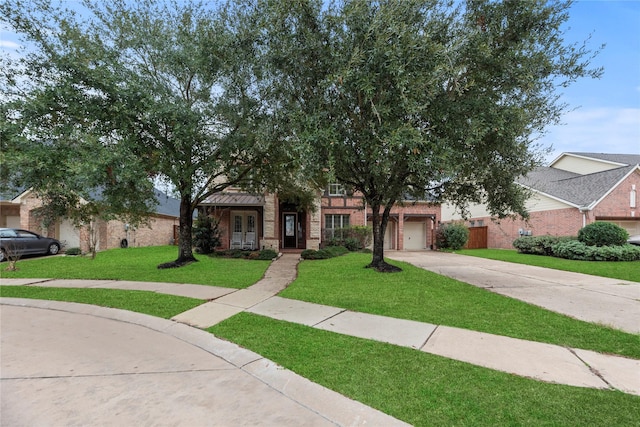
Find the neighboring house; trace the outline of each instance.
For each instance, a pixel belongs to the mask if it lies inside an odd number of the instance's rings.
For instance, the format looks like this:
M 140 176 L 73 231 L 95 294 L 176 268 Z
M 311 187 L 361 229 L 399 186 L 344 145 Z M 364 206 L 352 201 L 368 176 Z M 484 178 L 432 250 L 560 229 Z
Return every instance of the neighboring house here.
M 330 184 L 324 193 L 318 194 L 312 210 L 305 209 L 285 200 L 279 200 L 276 194 L 253 195 L 236 191 L 229 191 L 211 196 L 199 205 L 199 211 L 218 219 L 222 233 L 222 249 L 233 248 L 252 248 L 280 250 L 288 250 L 317 249 L 334 237 L 336 230 L 353 226 L 371 225 L 371 210 L 366 208 L 363 198 L 357 195 L 347 195 L 340 184 Z M 386 232 L 384 245 L 386 249 L 408 250 L 412 249 L 419 250 L 432 248 L 435 240 L 435 225 L 440 214 L 440 207 L 427 202 L 417 201 L 407 201 L 401 206 L 395 206 L 392 210 Z
M 119 220 L 99 221 L 97 225 L 98 235 L 97 249 L 102 250 L 120 247 L 125 245 L 130 247 L 165 245 L 174 243 L 176 234 L 175 230 L 179 223 L 179 200 L 170 197 L 156 189 L 158 204 L 153 215 L 149 219 L 149 224 L 133 228 Z M 55 237 L 63 243 L 64 248 L 79 247 L 84 251 L 88 251 L 88 231 L 86 227 L 77 228 L 68 219 L 61 219 L 46 229 L 43 229 L 41 222 L 35 214 L 36 210 L 42 206 L 42 202 L 30 189 L 9 200 L 0 200 L 0 227 L 20 228 L 30 230 L 51 237 Z
M 478 205 L 470 207 L 471 217 L 465 222 L 470 228 L 486 227 L 487 247 L 494 248 L 513 248 L 512 242 L 521 235 L 538 235 L 575 236 L 580 228 L 596 221 L 607 221 L 615 223 L 626 229 L 630 235 L 640 234 L 640 212 L 638 208 L 637 193 L 640 188 L 640 154 L 612 154 L 569 152 L 562 154 L 547 166 L 535 169 L 517 183 L 532 190 L 533 195 L 526 205 L 531 217 L 528 221 L 506 219 L 498 220 L 490 217 L 483 205 Z M 451 205 L 442 205 L 442 222 L 462 220 Z

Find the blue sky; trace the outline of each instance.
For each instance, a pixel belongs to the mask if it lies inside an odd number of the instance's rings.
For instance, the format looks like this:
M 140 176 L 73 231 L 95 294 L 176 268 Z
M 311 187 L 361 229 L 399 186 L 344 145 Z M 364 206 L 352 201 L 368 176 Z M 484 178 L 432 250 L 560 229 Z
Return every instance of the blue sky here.
M 593 34 L 588 46 L 594 49 L 601 45 L 606 44 L 603 50 L 593 61 L 593 65 L 604 67 L 604 75 L 599 79 L 582 79 L 563 91 L 562 100 L 574 108 L 563 117 L 564 125 L 549 128 L 548 134 L 539 141 L 544 147 L 553 146 L 553 152 L 546 158 L 551 161 L 562 152 L 586 152 L 640 154 L 640 0 L 582 0 L 574 3 L 569 11 L 570 17 L 566 30 L 566 39 L 570 41 L 585 40 L 589 34 Z
M 593 50 L 606 43 L 605 49 L 593 60 L 593 66 L 604 66 L 604 76 L 599 79 L 584 78 L 562 91 L 562 101 L 570 105 L 571 109 L 563 117 L 563 125 L 553 127 L 537 142 L 544 147 L 553 147 L 547 158 L 549 162 L 563 152 L 591 152 L 640 154 L 640 0 L 579 0 L 574 3 L 569 12 L 570 18 L 565 29 L 567 42 L 581 42 L 591 35 L 588 45 Z M 0 26 L 0 50 L 14 51 L 17 38 Z

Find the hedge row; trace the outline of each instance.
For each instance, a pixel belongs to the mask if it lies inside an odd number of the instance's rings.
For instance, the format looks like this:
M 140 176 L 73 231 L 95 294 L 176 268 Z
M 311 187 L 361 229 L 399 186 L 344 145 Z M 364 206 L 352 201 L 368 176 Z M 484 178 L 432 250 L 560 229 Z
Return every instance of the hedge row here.
M 517 239 L 513 242 L 513 246 L 521 253 L 552 256 L 575 260 L 600 261 L 631 261 L 640 260 L 640 246 L 635 246 L 628 244 L 612 246 L 590 246 L 578 240 L 574 237 L 538 236 L 525 236 Z
M 305 250 L 301 253 L 301 257 L 308 260 L 321 259 L 326 259 L 336 257 L 347 253 L 350 251 L 348 249 L 342 246 L 328 246 L 322 249 L 316 250 L 309 249 Z
M 277 252 L 271 249 L 265 249 L 258 251 L 251 251 L 236 249 L 226 249 L 228 250 L 217 251 L 212 254 L 215 256 L 229 258 L 239 258 L 257 260 L 273 260 L 278 256 Z

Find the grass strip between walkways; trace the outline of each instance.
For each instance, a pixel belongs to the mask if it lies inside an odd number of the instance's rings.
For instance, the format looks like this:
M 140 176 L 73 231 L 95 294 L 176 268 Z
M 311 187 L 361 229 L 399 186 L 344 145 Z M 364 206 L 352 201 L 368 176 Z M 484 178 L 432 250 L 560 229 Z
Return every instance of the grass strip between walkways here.
M 3 266 L 7 263 L 0 264 L 0 274 L 2 278 L 39 278 L 140 281 L 196 284 L 227 287 L 239 289 L 248 287 L 262 278 L 271 261 L 220 258 L 194 254 L 199 261 L 184 267 L 159 270 L 157 265 L 176 259 L 178 249 L 174 246 L 149 247 L 106 250 L 98 253 L 95 259 L 80 256 L 62 256 L 38 258 L 25 258 L 17 262 L 19 270 L 14 272 L 5 271 Z
M 564 346 L 617 354 L 640 359 L 640 336 L 628 333 L 597 324 L 581 321 L 418 268 L 407 263 L 388 261 L 404 270 L 398 273 L 382 274 L 364 267 L 370 260 L 371 254 L 351 253 L 343 256 L 326 260 L 302 261 L 298 267 L 298 278 L 279 296 L 338 307 L 354 311 L 455 327 Z
M 515 250 L 497 249 L 474 249 L 472 250 L 460 250 L 454 252 L 459 254 L 516 263 L 574 272 L 630 281 L 640 282 L 640 261 L 612 262 L 614 261 L 587 261 L 571 260 L 554 257 L 519 253 Z
M 0 297 L 17 298 L 22 298 L 74 302 L 121 309 L 146 314 L 167 319 L 206 302 L 198 299 L 164 294 L 159 294 L 149 291 L 107 289 L 85 288 L 59 288 L 28 286 L 0 286 Z
M 209 329 L 216 336 L 227 339 L 253 351 L 313 381 L 416 426 L 456 425 L 461 426 L 532 425 L 610 426 L 636 425 L 640 397 L 615 391 L 591 389 L 544 383 L 405 348 L 315 329 L 301 325 L 275 320 L 248 313 L 241 313 Z

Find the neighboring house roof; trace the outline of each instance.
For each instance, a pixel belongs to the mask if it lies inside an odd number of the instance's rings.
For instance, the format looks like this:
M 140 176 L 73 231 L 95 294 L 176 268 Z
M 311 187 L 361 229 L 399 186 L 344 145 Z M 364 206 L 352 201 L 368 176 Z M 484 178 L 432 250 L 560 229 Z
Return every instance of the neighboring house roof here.
M 169 196 L 158 189 L 154 189 L 155 194 L 158 204 L 155 209 L 156 214 L 178 217 L 180 216 L 180 200 L 174 198 Z
M 214 194 L 208 197 L 199 205 L 204 206 L 223 206 L 227 207 L 234 206 L 264 206 L 264 197 L 247 193 L 234 192 L 227 193 L 223 192 Z
M 517 182 L 534 190 L 567 202 L 572 205 L 579 207 L 591 207 L 603 197 L 634 169 L 638 167 L 637 165 L 630 165 L 606 171 L 583 175 L 547 167 L 539 167 Z
M 154 194 L 156 198 L 158 203 L 154 209 L 154 214 L 178 217 L 180 216 L 180 200 L 173 198 L 161 191 L 154 187 Z M 23 191 L 19 194 L 12 197 L 11 200 L 14 201 L 18 200 L 31 192 L 30 188 L 29 190 Z M 99 199 L 100 195 L 96 193 L 94 196 Z
M 563 154 L 551 163 L 549 167 L 540 167 L 533 170 L 526 176 L 518 180 L 519 183 L 533 190 L 563 201 L 580 208 L 592 208 L 622 180 L 634 170 L 640 168 L 640 155 L 630 154 L 591 153 L 577 152 L 563 153 Z M 554 168 L 553 165 L 560 159 L 566 155 L 605 162 L 611 164 L 620 165 L 608 170 L 584 174 L 577 173 Z
M 621 165 L 635 165 L 640 164 L 640 154 L 621 154 L 599 153 L 572 152 L 571 152 L 565 153 L 564 154 L 574 155 L 581 157 L 585 157 L 593 159 L 604 160 L 602 161 L 617 163 Z

